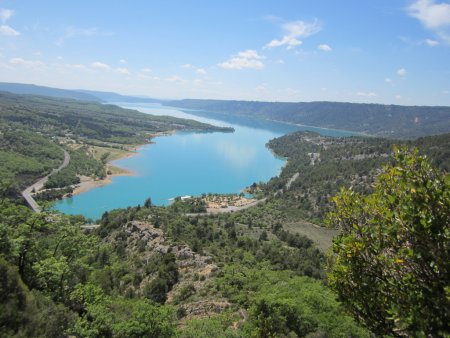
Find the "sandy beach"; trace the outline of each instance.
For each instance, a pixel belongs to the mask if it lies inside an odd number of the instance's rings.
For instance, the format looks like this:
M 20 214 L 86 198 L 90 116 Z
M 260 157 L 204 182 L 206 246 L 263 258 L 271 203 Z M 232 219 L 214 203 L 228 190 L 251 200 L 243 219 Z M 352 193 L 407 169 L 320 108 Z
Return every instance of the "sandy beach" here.
M 80 177 L 81 182 L 74 188 L 72 195 L 77 195 L 88 191 L 94 188 L 95 188 L 111 183 L 111 176 L 113 175 L 108 175 L 106 179 L 100 180 L 95 180 L 89 177 L 88 178 L 84 177 Z
M 80 176 L 80 183 L 75 186 L 72 195 L 77 195 L 88 191 L 92 189 L 100 187 L 111 183 L 113 177 L 118 176 L 133 176 L 136 174 L 131 171 L 117 166 L 112 164 L 112 162 L 122 159 L 127 158 L 138 155 L 138 149 L 145 145 L 140 145 L 132 148 L 136 150 L 130 151 L 115 159 L 107 163 L 106 168 L 107 171 L 112 172 L 112 174 L 108 175 L 105 179 L 101 180 L 86 176 Z

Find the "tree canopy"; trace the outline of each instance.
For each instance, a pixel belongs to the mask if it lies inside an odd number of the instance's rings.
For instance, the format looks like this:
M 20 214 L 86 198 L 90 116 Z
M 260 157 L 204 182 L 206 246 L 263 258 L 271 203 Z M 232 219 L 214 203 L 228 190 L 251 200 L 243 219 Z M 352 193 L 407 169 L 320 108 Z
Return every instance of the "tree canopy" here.
M 376 182 L 373 193 L 366 196 L 344 189 L 334 198 L 335 210 L 329 214 L 329 222 L 332 226 L 340 228 L 341 234 L 335 238 L 333 245 L 333 256 L 330 269 L 329 280 L 331 287 L 337 291 L 341 299 L 357 319 L 378 335 L 433 337 L 445 336 L 450 333 L 450 199 L 450 176 L 440 173 L 432 167 L 426 158 L 418 155 L 417 150 L 409 151 L 403 148 L 394 150 L 394 162 L 383 169 Z

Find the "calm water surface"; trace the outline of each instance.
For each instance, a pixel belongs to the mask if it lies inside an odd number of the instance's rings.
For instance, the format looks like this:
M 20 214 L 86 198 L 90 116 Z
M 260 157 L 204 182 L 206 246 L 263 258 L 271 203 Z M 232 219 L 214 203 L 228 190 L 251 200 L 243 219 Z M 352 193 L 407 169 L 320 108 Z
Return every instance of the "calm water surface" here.
M 153 139 L 154 144 L 147 145 L 140 148 L 136 156 L 116 161 L 115 164 L 131 171 L 136 175 L 113 177 L 112 183 L 58 202 L 54 208 L 66 214 L 81 214 L 94 220 L 100 217 L 105 211 L 141 204 L 150 196 L 155 205 L 167 205 L 170 198 L 186 195 L 198 196 L 204 193 L 237 193 L 254 182 L 267 181 L 272 177 L 278 175 L 284 163 L 283 159 L 275 157 L 264 145 L 271 139 L 298 130 L 312 130 L 325 135 L 338 136 L 347 136 L 353 133 L 312 127 L 297 126 L 288 124 L 243 118 L 231 117 L 224 115 L 177 109 L 154 104 L 141 104 L 119 103 L 123 107 L 136 109 L 143 112 L 156 115 L 167 115 L 198 120 L 216 125 L 234 127 L 235 133 L 203 133 L 181 132 L 171 136 L 158 137 Z

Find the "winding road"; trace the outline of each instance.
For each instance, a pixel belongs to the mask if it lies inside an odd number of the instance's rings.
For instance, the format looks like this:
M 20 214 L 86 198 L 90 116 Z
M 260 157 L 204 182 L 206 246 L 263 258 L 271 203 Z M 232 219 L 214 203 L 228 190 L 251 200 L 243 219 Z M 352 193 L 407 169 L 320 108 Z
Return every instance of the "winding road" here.
M 59 172 L 66 167 L 67 167 L 70 161 L 70 155 L 66 150 L 62 149 L 64 153 L 64 160 L 62 164 L 58 168 L 53 170 L 50 174 L 40 179 L 32 185 L 23 190 L 21 194 L 33 210 L 38 213 L 42 210 L 32 196 L 32 192 L 40 190 L 44 185 L 47 181 L 49 177 Z

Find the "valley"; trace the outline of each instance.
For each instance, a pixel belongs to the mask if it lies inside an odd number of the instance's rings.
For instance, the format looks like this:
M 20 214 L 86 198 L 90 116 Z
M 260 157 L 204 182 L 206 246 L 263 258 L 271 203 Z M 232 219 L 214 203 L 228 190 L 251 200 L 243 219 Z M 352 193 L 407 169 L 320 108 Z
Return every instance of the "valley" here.
M 1 1 L 0 6 L 0 338 L 450 338 L 450 0 L 243 1 L 85 1 Z
M 372 333 L 353 319 L 327 284 L 327 257 L 343 233 L 341 228 L 326 226 L 335 208 L 333 197 L 345 188 L 367 197 L 375 192 L 379 178 L 393 160 L 398 148 L 417 148 L 444 176 L 448 172 L 450 134 L 403 140 L 367 137 L 347 132 L 316 128 L 306 131 L 291 125 L 257 120 L 218 119 L 217 115 L 200 112 L 200 122 L 189 120 L 185 117 L 198 118 L 195 112 L 176 112 L 177 117 L 163 117 L 159 115 L 174 110 L 150 104 L 145 113 L 153 110 L 157 115 L 144 114 L 112 106 L 41 97 L 5 95 L 0 114 L 4 174 L 1 186 L 1 253 L 0 268 L 15 291 L 7 296 L 6 302 L 16 318 L 23 318 L 23 323 L 9 322 L 10 333 L 18 329 L 29 334 L 35 325 L 42 334 L 53 336 L 62 327 L 71 334 L 82 337 L 92 334 L 119 336 L 128 335 L 130 320 L 146 332 L 157 332 L 160 337 L 191 337 L 205 332 L 218 337 L 264 336 L 265 321 L 273 324 L 268 330 L 277 336 L 295 335 L 300 336 L 315 335 L 371 337 Z M 179 176 L 183 182 L 192 182 L 186 175 L 189 161 L 169 165 L 163 161 L 171 152 L 177 161 L 184 156 L 192 161 L 193 157 L 182 144 L 188 144 L 190 148 L 201 145 L 199 153 L 212 161 L 212 155 L 204 152 L 214 139 L 231 145 L 235 137 L 239 142 L 235 149 L 244 149 L 250 133 L 265 157 L 249 171 L 268 164 L 268 158 L 276 164 L 262 179 L 249 178 L 231 191 L 217 192 L 207 179 L 229 186 L 226 176 L 232 174 L 232 167 L 217 175 L 199 157 L 194 161 L 205 167 L 210 176 L 193 167 L 205 185 L 193 181 L 200 190 L 165 194 L 163 204 L 156 193 L 138 194 L 140 183 L 135 187 L 129 182 L 142 174 L 144 152 L 160 148 L 161 158 L 149 157 L 163 163 L 162 169 L 172 177 Z M 100 209 L 103 198 L 95 197 L 89 203 L 99 216 L 91 219 L 76 212 L 72 215 L 55 212 L 47 202 L 75 192 L 80 180 L 100 183 L 108 177 L 123 180 L 124 187 L 139 198 L 134 202 L 121 191 L 126 207 Z M 43 175 L 51 174 L 42 184 L 46 189 L 37 194 L 40 213 L 33 213 L 20 198 L 21 189 Z M 234 165 L 242 164 L 252 152 L 237 152 L 234 163 L 226 152 L 225 160 Z M 113 187 L 113 183 L 73 196 L 73 200 Z M 73 124 L 58 115 L 71 109 Z M 44 323 L 37 314 L 43 310 L 51 320 Z M 16 296 L 27 300 L 21 305 L 13 305 Z M 98 114 L 99 124 L 93 124 L 91 114 Z M 122 164 L 136 160 L 135 168 Z M 163 180 L 160 191 L 170 190 Z M 123 176 L 127 171 L 136 171 L 135 176 Z M 172 148 L 160 147 L 175 140 Z M 49 115 L 48 105 L 55 112 Z

